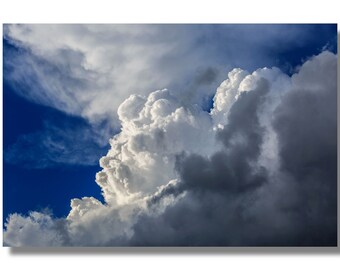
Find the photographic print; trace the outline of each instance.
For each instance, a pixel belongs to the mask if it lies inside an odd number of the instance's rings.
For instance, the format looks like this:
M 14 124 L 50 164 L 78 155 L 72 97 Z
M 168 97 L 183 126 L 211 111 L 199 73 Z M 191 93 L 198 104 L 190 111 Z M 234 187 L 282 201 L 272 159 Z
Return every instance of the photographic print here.
M 11 247 L 122 247 L 177 246 L 226 247 L 337 246 L 337 24 L 3 24 L 3 245 Z

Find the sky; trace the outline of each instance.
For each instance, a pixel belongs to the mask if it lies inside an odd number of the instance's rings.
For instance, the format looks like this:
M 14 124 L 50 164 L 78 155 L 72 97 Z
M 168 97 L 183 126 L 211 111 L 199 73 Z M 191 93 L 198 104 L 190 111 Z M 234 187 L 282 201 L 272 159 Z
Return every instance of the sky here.
M 4 25 L 4 82 L 3 86 L 4 136 L 4 245 L 28 246 L 187 245 L 334 245 L 336 241 L 336 118 L 336 64 L 337 32 L 336 25 Z

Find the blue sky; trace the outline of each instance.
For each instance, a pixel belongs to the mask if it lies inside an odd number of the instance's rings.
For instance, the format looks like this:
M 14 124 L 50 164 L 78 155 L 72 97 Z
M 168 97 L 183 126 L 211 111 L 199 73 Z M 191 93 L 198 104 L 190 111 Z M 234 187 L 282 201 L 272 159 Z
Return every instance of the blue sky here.
M 116 103 L 100 105 L 102 98 L 92 105 L 90 89 L 83 102 L 80 94 L 73 98 L 82 88 L 93 89 L 96 96 L 96 83 L 100 82 L 98 93 L 105 93 L 107 85 L 104 81 L 106 74 L 106 61 L 90 62 L 93 74 L 84 69 L 77 70 L 77 65 L 83 61 L 87 53 L 71 49 L 53 49 L 45 47 L 41 44 L 46 33 L 41 34 L 42 40 L 31 41 L 24 36 L 7 35 L 3 38 L 4 58 L 3 108 L 4 116 L 3 128 L 4 170 L 4 221 L 9 214 L 14 212 L 26 214 L 29 210 L 39 210 L 49 207 L 57 217 L 67 216 L 71 199 L 90 195 L 102 201 L 100 188 L 94 181 L 96 172 L 100 171 L 99 160 L 109 149 L 108 141 L 119 129 L 119 122 L 115 112 L 119 104 L 130 95 L 130 89 L 134 89 L 144 95 L 159 88 L 182 89 L 177 95 L 181 96 L 186 90 L 198 93 L 197 102 L 203 106 L 211 102 L 208 98 L 233 67 L 239 67 L 252 72 L 258 68 L 276 66 L 289 75 L 308 58 L 326 49 L 336 53 L 337 34 L 335 25 L 286 25 L 282 26 L 240 25 L 233 28 L 217 25 L 206 25 L 204 26 L 189 26 L 177 36 L 176 29 L 160 37 L 160 45 L 174 38 L 180 40 L 172 45 L 175 51 L 170 54 L 163 52 L 156 58 L 151 56 L 142 61 L 151 61 L 154 65 L 147 65 L 148 73 L 121 68 L 132 73 L 121 75 L 128 79 L 131 74 L 131 87 L 115 92 L 116 87 L 111 90 L 109 99 L 118 99 Z M 125 37 L 123 29 L 120 42 L 124 48 L 130 42 L 138 42 L 138 38 L 143 38 L 142 45 L 148 47 L 154 37 L 146 34 L 141 36 Z M 152 80 L 153 86 L 137 76 L 148 76 L 164 66 L 164 74 L 157 79 Z M 66 98 L 57 100 L 63 91 L 67 92 Z M 213 70 L 211 77 L 207 76 L 209 68 Z M 107 84 L 117 81 L 115 76 Z M 95 41 L 101 43 L 100 38 L 95 36 Z M 101 69 L 95 70 L 97 62 Z M 206 64 L 201 64 L 202 59 L 206 59 Z M 59 81 L 53 89 L 55 80 Z M 35 32 L 39 36 L 39 28 Z M 62 36 L 62 30 L 57 34 Z
M 57 216 L 64 216 L 68 213 L 70 208 L 69 203 L 72 198 L 79 196 L 84 196 L 91 194 L 100 199 L 100 189 L 94 181 L 96 172 L 98 172 L 100 168 L 97 162 L 91 165 L 55 163 L 47 159 L 46 164 L 39 158 L 37 162 L 33 161 L 36 156 L 47 155 L 48 148 L 40 147 L 36 147 L 34 143 L 40 143 L 28 140 L 26 147 L 22 144 L 18 150 L 29 152 L 29 156 L 26 155 L 22 158 L 8 162 L 10 150 L 20 137 L 40 131 L 43 127 L 46 120 L 50 121 L 59 122 L 69 121 L 76 125 L 83 125 L 84 119 L 73 117 L 51 108 L 30 102 L 15 94 L 10 85 L 4 82 L 4 135 L 3 139 L 4 159 L 4 217 L 13 212 L 26 213 L 32 209 L 39 210 L 47 207 L 53 209 L 53 213 Z M 92 150 L 95 154 L 97 159 L 106 152 L 108 146 L 101 148 Z M 83 147 L 92 147 L 91 142 L 87 142 Z

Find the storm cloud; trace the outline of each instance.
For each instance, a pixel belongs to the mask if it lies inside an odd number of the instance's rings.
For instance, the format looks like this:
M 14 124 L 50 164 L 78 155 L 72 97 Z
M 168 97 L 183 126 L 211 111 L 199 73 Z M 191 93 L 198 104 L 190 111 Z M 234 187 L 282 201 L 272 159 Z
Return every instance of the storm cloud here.
M 335 246 L 337 242 L 337 135 L 337 55 L 325 51 L 306 61 L 294 75 L 288 76 L 277 68 L 263 68 L 250 73 L 241 69 L 233 69 L 215 92 L 213 109 L 209 112 L 194 104 L 183 103 L 179 97 L 168 90 L 158 90 L 148 95 L 131 95 L 118 108 L 118 115 L 122 126 L 121 131 L 110 140 L 111 150 L 99 161 L 103 170 L 96 175 L 96 182 L 101 187 L 105 202 L 101 202 L 91 197 L 72 200 L 70 214 L 61 221 L 35 212 L 26 217 L 16 214 L 9 216 L 4 234 L 5 245 L 14 246 L 37 245 L 102 246 L 112 245 L 151 246 Z M 43 241 L 28 242 L 28 232 Z M 208 74 L 207 83 L 214 78 Z
M 322 55 L 306 63 L 298 74 L 293 76 L 292 90 L 284 96 L 272 115 L 272 123 L 278 139 L 280 170 L 270 181 L 266 168 L 258 165 L 260 151 L 264 138 L 264 128 L 258 122 L 258 109 L 262 107 L 261 101 L 268 90 L 267 81 L 263 79 L 253 91 L 242 94 L 229 110 L 228 123 L 217 135 L 217 140 L 222 141 L 225 148 L 208 159 L 198 155 L 191 155 L 179 158 L 177 165 L 181 183 L 176 189 L 187 194 L 176 203 L 167 208 L 162 215 L 142 215 L 135 226 L 134 245 L 178 245 L 193 246 L 198 245 L 211 246 L 260 246 L 265 245 L 284 246 L 337 245 L 337 181 L 336 94 L 336 62 L 333 55 L 324 52 Z M 176 195 L 174 187 L 163 192 L 163 196 Z

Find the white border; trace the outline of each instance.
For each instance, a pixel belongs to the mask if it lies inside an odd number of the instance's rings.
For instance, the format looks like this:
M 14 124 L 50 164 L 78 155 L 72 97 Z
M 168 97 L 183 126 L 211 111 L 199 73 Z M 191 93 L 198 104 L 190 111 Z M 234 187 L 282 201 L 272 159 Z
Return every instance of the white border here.
M 186 0 L 124 0 L 117 1 L 101 0 L 96 0 L 90 1 L 86 0 L 78 1 L 62 0 L 58 1 L 34 0 L 10 0 L 1 2 L 0 17 L 2 22 L 13 23 L 58 23 L 62 22 L 67 23 L 160 23 L 267 23 L 313 23 L 317 22 L 330 23 L 334 23 L 338 22 L 340 18 L 338 6 L 334 0 L 311 1 L 287 0 L 283 1 L 265 0 L 235 0 L 231 1 L 223 0 L 194 1 Z
M 114 1 L 104 0 L 89 1 L 63 0 L 56 1 L 40 0 L 2 0 L 0 4 L 0 17 L 1 23 L 161 23 L 336 23 L 340 22 L 339 8 L 334 0 L 309 1 L 286 0 L 281 2 L 277 1 L 254 0 L 250 1 L 238 0 L 230 1 L 222 0 L 196 1 L 174 0 L 141 0 L 137 1 L 127 0 Z M 93 253 L 86 251 L 71 252 L 67 249 L 62 252 L 53 253 L 27 254 L 13 253 L 7 248 L 0 248 L 0 261 L 2 269 L 85 269 L 98 269 L 102 268 L 123 269 L 129 268 L 168 269 L 267 269 L 336 269 L 340 264 L 340 254 L 339 249 L 321 254 L 312 250 L 303 253 L 292 250 L 276 253 L 254 251 L 236 252 L 220 251 L 209 253 L 191 251 L 190 253 L 178 251 L 161 253 L 136 250 L 132 252 L 122 250 L 118 251 L 110 250 Z M 2 142 L 2 106 L 0 115 L 1 133 L 0 138 Z M 0 158 L 2 174 L 2 154 Z M 2 80 L 2 63 L 0 69 Z M 1 88 L 1 102 L 2 105 L 2 87 Z M 0 190 L 2 195 L 2 180 Z M 0 46 L 2 52 L 2 41 Z M 2 222 L 2 211 L 0 221 Z M 0 205 L 2 209 L 2 199 Z M 0 240 L 2 244 L 2 234 Z

